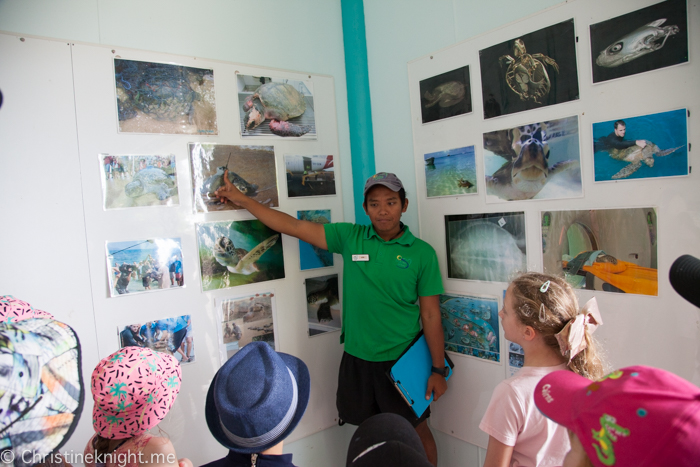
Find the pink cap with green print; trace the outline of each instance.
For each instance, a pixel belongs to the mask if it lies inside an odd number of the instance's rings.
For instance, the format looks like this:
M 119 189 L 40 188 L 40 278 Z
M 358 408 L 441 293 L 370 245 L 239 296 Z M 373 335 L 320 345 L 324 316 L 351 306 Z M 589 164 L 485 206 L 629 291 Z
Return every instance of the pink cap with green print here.
M 158 424 L 165 416 L 172 406 L 179 391 L 181 382 L 181 371 L 177 360 L 169 354 L 154 351 L 148 348 L 134 347 L 124 347 L 101 361 L 93 371 L 91 379 L 91 388 L 94 401 L 93 416 L 93 426 L 97 434 L 107 439 L 120 439 L 129 438 L 142 433 Z

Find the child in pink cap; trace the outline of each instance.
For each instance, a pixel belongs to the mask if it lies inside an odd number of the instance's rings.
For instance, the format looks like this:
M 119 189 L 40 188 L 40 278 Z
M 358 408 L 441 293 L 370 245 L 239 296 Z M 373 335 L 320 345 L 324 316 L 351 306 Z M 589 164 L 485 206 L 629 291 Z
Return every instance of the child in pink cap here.
M 181 371 L 177 360 L 170 355 L 142 347 L 124 347 L 101 361 L 93 371 L 91 379 L 91 388 L 94 401 L 93 424 L 96 433 L 90 440 L 85 449 L 85 465 L 89 467 L 138 467 L 142 465 L 151 467 L 172 466 L 191 467 L 192 463 L 187 459 L 177 459 L 175 450 L 169 439 L 152 435 L 148 430 L 156 426 L 165 416 L 172 406 L 179 391 L 181 382 Z
M 643 366 L 633 366 L 614 371 L 595 383 L 570 372 L 555 372 L 546 376 L 537 384 L 534 397 L 535 403 L 545 416 L 568 428 L 572 447 L 563 464 L 570 467 L 588 466 L 643 467 L 669 466 L 687 467 L 700 465 L 700 388 L 665 370 Z
M 521 466 L 561 466 L 569 447 L 569 440 L 565 429 L 544 417 L 534 405 L 533 395 L 537 382 L 544 376 L 555 371 L 562 370 L 591 379 L 601 377 L 605 372 L 590 334 L 602 323 L 595 299 L 591 299 L 580 311 L 577 298 L 571 286 L 564 279 L 534 272 L 521 275 L 512 281 L 507 290 L 503 307 L 499 314 L 506 339 L 523 347 L 524 365 L 516 375 L 500 383 L 495 389 L 479 428 L 490 436 L 484 466 L 488 467 Z

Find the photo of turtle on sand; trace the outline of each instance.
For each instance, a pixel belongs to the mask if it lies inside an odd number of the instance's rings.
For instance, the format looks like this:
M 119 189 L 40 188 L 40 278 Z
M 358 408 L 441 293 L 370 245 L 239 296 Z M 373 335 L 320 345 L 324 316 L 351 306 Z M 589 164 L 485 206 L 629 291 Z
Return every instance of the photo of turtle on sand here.
M 483 135 L 485 182 L 486 186 L 486 203 L 521 200 L 574 198 L 584 196 L 581 177 L 578 116 L 566 118 L 524 125 L 518 127 L 489 132 Z
M 103 206 L 104 210 L 148 206 L 168 206 L 179 205 L 179 199 L 176 169 L 176 157 L 172 155 L 116 155 L 100 154 L 99 158 L 102 178 L 103 196 Z
M 308 278 L 305 281 L 307 304 L 307 312 L 309 337 L 341 329 L 341 315 L 337 274 Z
M 115 81 L 119 132 L 175 134 L 218 135 L 214 86 L 214 74 L 212 69 L 204 69 L 170 64 L 118 59 L 114 59 Z
M 485 119 L 561 103 L 579 99 L 579 93 L 576 54 L 576 43 L 574 19 L 566 21 L 523 35 L 479 51 L 484 115 Z
M 628 118 L 611 120 L 603 122 L 593 123 L 593 136 L 595 181 L 627 180 L 677 176 L 685 176 L 689 174 L 687 123 L 687 109 L 679 109 L 671 111 Z
M 268 228 L 258 220 L 245 220 L 243 221 L 224 221 L 200 223 L 196 224 L 202 280 L 203 291 L 219 289 L 283 278 L 285 277 L 282 242 L 279 233 Z
M 263 293 L 257 293 L 240 297 L 217 300 L 217 307 L 220 323 L 220 340 L 219 344 L 221 365 L 248 343 L 255 341 L 262 341 L 268 343 L 274 350 L 275 346 L 274 317 L 275 313 L 275 295 L 272 291 Z
M 455 116 L 472 113 L 472 105 L 469 66 L 465 66 L 420 81 L 419 86 L 420 91 L 422 123 L 426 123 Z
M 314 106 L 313 85 L 311 81 L 304 81 L 281 78 L 260 77 L 238 74 L 237 79 L 238 98 L 241 138 L 262 137 L 271 138 L 288 137 L 304 139 L 317 139 Z
M 477 193 L 476 167 L 475 156 L 475 148 L 474 145 L 424 154 L 427 197 L 453 196 Z
M 273 146 L 249 146 L 208 143 L 189 143 L 189 150 L 192 172 L 193 204 L 195 213 L 202 212 L 212 212 L 243 209 L 229 202 L 221 202 L 214 194 L 216 190 L 224 185 L 224 173 L 227 169 L 229 180 L 241 191 L 248 196 L 269 207 L 279 207 L 279 201 L 274 150 Z

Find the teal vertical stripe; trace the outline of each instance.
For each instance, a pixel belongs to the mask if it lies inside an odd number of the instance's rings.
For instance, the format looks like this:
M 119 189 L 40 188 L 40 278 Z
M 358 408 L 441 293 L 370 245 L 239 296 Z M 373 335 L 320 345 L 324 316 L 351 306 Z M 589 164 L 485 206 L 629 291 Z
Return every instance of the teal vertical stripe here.
M 353 192 L 356 223 L 369 224 L 369 219 L 362 208 L 363 198 L 363 191 L 365 180 L 375 173 L 375 161 L 372 122 L 370 90 L 369 85 L 363 0 L 341 0 L 348 106 L 352 169 L 353 179 Z

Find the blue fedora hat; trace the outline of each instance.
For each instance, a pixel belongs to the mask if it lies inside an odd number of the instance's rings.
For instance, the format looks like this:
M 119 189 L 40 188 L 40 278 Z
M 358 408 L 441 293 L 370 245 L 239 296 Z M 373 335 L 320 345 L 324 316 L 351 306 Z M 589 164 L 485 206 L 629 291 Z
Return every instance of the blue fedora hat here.
M 220 444 L 235 452 L 246 454 L 260 453 L 276 445 L 287 437 L 295 428 L 304 414 L 309 400 L 310 380 L 308 369 L 304 362 L 293 356 L 275 351 L 265 342 L 251 342 L 236 353 L 217 372 L 209 388 L 205 406 L 205 416 L 210 431 Z

